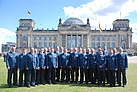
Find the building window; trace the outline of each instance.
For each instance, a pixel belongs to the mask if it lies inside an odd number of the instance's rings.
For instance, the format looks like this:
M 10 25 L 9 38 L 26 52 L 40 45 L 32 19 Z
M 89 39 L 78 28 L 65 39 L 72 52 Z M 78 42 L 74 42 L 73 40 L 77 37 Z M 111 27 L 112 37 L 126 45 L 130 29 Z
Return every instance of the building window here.
M 101 40 L 100 39 L 100 37 L 97 37 L 97 41 Z
M 52 37 L 49 37 L 50 42 L 52 39 Z
M 47 47 L 47 42 L 44 42 L 44 47 Z
M 27 40 L 29 38 L 27 36 L 23 36 L 23 40 Z
M 110 48 L 110 44 L 111 43 L 107 42 L 107 48 Z
M 27 43 L 23 43 L 23 46 L 24 48 L 27 47 Z
M 76 36 L 74 36 L 76 35 L 72 36 L 72 47 L 76 47 Z
M 102 40 L 103 42 L 105 39 L 103 35 Z
M 42 42 L 39 42 L 39 48 L 42 48 Z
M 34 42 L 34 48 L 37 48 L 37 44 L 38 43 Z
M 44 37 L 44 42 L 46 39 L 46 37 Z
M 39 40 L 42 40 L 42 37 L 39 37 Z
M 125 43 L 122 43 L 122 48 L 125 49 Z
M 34 40 L 36 40 L 36 37 L 34 37 Z
M 91 40 L 94 41 L 96 39 L 93 37 L 91 37 Z
M 115 43 L 113 41 L 112 43 L 112 48 L 116 47 L 115 46 Z
M 57 40 L 57 37 L 54 37 L 54 40 Z
M 126 39 L 126 37 L 125 36 L 121 36 L 121 41 L 125 41 Z
M 115 37 L 112 37 L 112 41 L 115 41 Z
M 96 44 L 96 47 L 100 46 L 100 43 L 98 41 Z
M 107 37 L 107 41 L 111 40 L 110 39 L 110 37 Z
M 49 42 L 49 47 L 53 48 L 52 47 L 52 42 Z
M 69 34 L 67 37 L 67 48 L 70 48 L 71 46 L 71 36 Z
M 91 45 L 92 48 L 95 48 L 95 42 L 92 42 Z
M 103 43 L 102 41 L 101 46 L 104 47 L 105 45 L 104 41 Z
M 78 37 L 78 47 L 81 47 L 82 45 L 82 40 L 80 34 Z

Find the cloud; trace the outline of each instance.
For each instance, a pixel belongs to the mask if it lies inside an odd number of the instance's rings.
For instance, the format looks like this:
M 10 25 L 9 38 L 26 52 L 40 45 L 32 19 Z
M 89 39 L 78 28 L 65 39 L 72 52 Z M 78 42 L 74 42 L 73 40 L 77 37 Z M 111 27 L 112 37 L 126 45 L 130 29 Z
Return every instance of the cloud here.
M 83 4 L 75 8 L 71 6 L 65 7 L 63 7 L 65 15 L 68 17 L 75 17 L 80 18 L 85 24 L 88 17 L 90 19 L 91 29 L 98 28 L 99 23 L 99 21 L 102 29 L 106 28 L 108 29 L 112 28 L 112 22 L 117 19 L 122 18 L 124 18 L 130 15 L 130 13 L 135 12 L 137 12 L 137 7 L 136 9 L 137 1 L 137 0 L 94 0 L 86 4 Z M 133 26 L 133 32 L 134 31 L 137 31 L 137 30 L 136 30 L 137 26 L 134 26 L 135 25 L 137 24 L 132 24 Z M 133 38 L 134 36 L 136 32 L 133 34 Z
M 0 28 L 0 53 L 1 51 L 1 44 L 5 44 L 7 42 L 15 42 L 15 34 L 16 36 L 15 32 L 9 30 L 4 28 Z

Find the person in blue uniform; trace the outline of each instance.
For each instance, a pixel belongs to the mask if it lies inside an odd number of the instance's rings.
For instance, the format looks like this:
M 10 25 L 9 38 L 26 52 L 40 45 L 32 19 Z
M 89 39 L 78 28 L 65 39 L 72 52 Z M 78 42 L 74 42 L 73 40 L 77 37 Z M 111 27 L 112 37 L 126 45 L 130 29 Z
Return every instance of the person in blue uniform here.
M 102 81 L 104 86 L 105 84 L 105 78 L 106 64 L 106 57 L 107 56 L 103 55 L 103 51 L 101 49 L 99 53 L 101 54 L 99 55 L 97 55 L 96 58 L 97 69 L 98 75 L 98 85 L 102 84 Z
M 58 60 L 58 68 L 56 70 L 57 81 L 59 82 L 60 80 L 60 70 L 61 72 L 60 63 L 60 56 L 63 52 L 63 47 L 60 47 L 60 49 L 57 45 L 55 53 L 57 54 Z
M 113 50 L 113 55 L 115 55 L 117 60 L 117 49 L 114 47 Z M 118 85 L 118 70 L 115 71 L 116 78 L 116 82 Z M 117 62 L 118 64 L 118 61 Z
M 96 83 L 97 73 L 96 67 L 97 69 L 96 65 L 97 67 L 96 62 L 96 56 L 94 52 L 94 49 L 92 47 L 91 52 L 88 56 L 89 68 L 89 76 L 91 84 L 95 84 Z
M 97 49 L 96 55 L 100 55 L 100 51 L 103 51 L 101 47 L 102 46 L 98 46 L 98 51 Z
M 64 82 L 64 78 L 66 78 L 66 83 L 69 83 L 70 81 L 69 75 L 70 77 L 69 68 L 69 64 L 68 66 L 69 62 L 69 55 L 71 55 L 67 53 L 67 48 L 64 48 L 64 53 L 60 55 L 60 59 L 61 63 L 60 61 L 61 71 L 61 82 Z
M 26 64 L 25 62 L 27 74 L 27 87 L 30 87 L 30 85 L 35 87 L 36 79 L 36 69 L 39 69 L 39 61 L 38 57 L 36 53 L 34 53 L 34 48 L 30 48 L 30 53 L 29 51 L 26 55 Z
M 26 69 L 25 65 L 26 59 L 26 49 L 22 49 L 22 53 L 19 55 L 18 59 L 18 63 L 19 77 L 19 87 L 21 87 L 23 83 L 23 76 L 24 78 L 24 85 L 26 86 L 27 81 L 26 80 Z
M 70 68 L 72 69 L 71 74 L 72 83 L 73 82 L 78 83 L 78 77 L 79 73 L 78 68 L 78 55 L 77 48 L 75 46 L 74 51 L 73 53 L 70 53 Z M 75 78 L 75 79 L 74 80 L 74 78 Z
M 125 87 L 127 82 L 126 77 L 126 71 L 128 67 L 128 62 L 127 55 L 123 53 L 123 48 L 121 47 L 119 47 L 119 53 L 117 55 L 118 71 L 118 83 L 120 87 L 121 85 L 121 73 L 122 75 L 122 79 L 123 87 Z
M 84 83 L 83 82 L 84 77 L 85 77 L 85 81 L 87 85 L 88 83 L 88 71 L 87 70 L 89 67 L 88 59 L 88 55 L 86 53 L 86 49 L 83 49 L 83 53 L 79 54 L 78 59 L 78 61 L 79 65 L 78 63 L 80 70 L 80 84 Z
M 117 66 L 116 57 L 113 53 L 113 50 L 110 50 L 109 52 L 109 56 L 108 54 L 106 61 L 107 59 L 106 68 L 106 69 L 108 73 L 108 81 L 110 85 L 111 86 L 115 87 L 115 71 L 117 71 Z
M 45 80 L 45 83 L 48 83 L 48 70 L 46 65 L 44 76 Z M 45 46 L 43 54 L 44 52 L 45 55 L 45 65 L 47 63 L 47 59 L 46 59 L 48 52 L 48 50 Z
M 45 75 L 44 77 L 45 73 L 46 64 L 45 61 L 45 56 L 44 52 L 43 54 L 44 50 L 45 49 L 41 48 L 39 53 L 38 54 L 39 63 L 39 67 L 40 69 L 36 72 L 38 72 L 37 75 L 37 85 L 41 84 L 45 85 L 45 77 L 44 79 Z
M 59 83 L 60 79 L 60 54 L 62 54 L 63 48 L 61 46 L 60 49 L 58 45 L 56 48 L 55 54 L 56 52 L 58 59 L 58 68 L 56 70 L 56 74 L 57 80 Z
M 47 58 L 47 65 L 46 63 L 47 68 L 49 71 L 49 76 L 48 81 L 49 79 L 48 83 L 50 84 L 52 84 L 50 83 L 55 84 L 56 70 L 57 67 L 58 69 L 58 57 L 56 53 L 54 53 L 54 48 L 51 48 L 51 53 L 48 53 L 46 60 Z
M 15 47 L 11 47 L 11 51 L 7 53 L 6 58 L 6 66 L 8 70 L 8 74 L 7 81 L 8 87 L 12 87 L 12 74 L 13 76 L 13 85 L 17 86 L 17 64 L 18 54 L 19 53 L 15 52 Z

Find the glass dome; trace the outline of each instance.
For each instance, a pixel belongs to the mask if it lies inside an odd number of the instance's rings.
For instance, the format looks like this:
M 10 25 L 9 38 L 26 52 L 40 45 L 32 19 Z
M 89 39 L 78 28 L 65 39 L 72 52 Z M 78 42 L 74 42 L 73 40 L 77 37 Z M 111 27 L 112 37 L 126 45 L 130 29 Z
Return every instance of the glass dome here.
M 77 18 L 70 18 L 66 20 L 63 24 L 64 25 L 72 25 L 73 24 L 84 25 L 83 21 Z

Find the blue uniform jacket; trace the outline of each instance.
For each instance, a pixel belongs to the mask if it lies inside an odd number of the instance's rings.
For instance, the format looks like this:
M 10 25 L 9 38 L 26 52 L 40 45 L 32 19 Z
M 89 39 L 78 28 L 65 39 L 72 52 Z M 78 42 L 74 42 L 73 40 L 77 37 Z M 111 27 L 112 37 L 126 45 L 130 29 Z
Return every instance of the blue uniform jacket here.
M 96 55 L 94 54 L 89 54 L 88 56 L 89 68 L 91 68 L 95 69 L 97 65 L 96 64 Z
M 68 66 L 69 62 L 69 55 L 71 54 L 66 53 L 65 55 L 64 53 L 60 55 L 60 62 L 61 60 L 60 64 L 61 68 L 68 68 L 69 64 Z
M 86 53 L 85 56 L 82 52 L 80 55 L 79 53 L 78 60 L 78 64 L 80 68 L 84 68 L 85 69 L 89 68 L 88 57 L 88 55 Z
M 6 59 L 6 67 L 9 68 L 7 67 L 13 68 L 17 68 L 17 64 L 18 62 L 17 61 L 18 57 L 18 53 L 14 52 L 16 53 L 10 52 L 8 54 L 7 52 Z
M 107 58 L 107 62 L 106 66 L 107 70 L 114 70 L 118 67 L 117 64 L 116 59 L 116 55 L 108 55 Z
M 63 53 L 59 51 L 60 52 L 56 52 L 55 50 L 56 55 L 57 53 L 58 61 L 58 66 L 60 67 L 61 62 L 60 57 L 60 55 Z
M 26 55 L 22 53 L 22 54 L 19 55 L 18 60 L 18 67 L 20 70 L 24 70 L 26 68 L 25 64 L 26 60 Z
M 127 55 L 123 53 L 121 54 L 119 53 L 116 55 L 117 59 L 116 58 L 118 65 L 118 69 L 124 69 L 128 68 L 128 62 Z
M 73 69 L 75 66 L 77 69 L 78 65 L 78 53 L 72 52 L 74 53 L 70 53 L 70 65 Z
M 31 69 L 37 69 L 35 68 L 39 67 L 39 61 L 38 57 L 36 53 L 33 54 L 30 52 L 26 54 L 26 68 Z
M 44 69 L 45 65 L 46 67 L 45 58 L 45 54 L 43 53 L 38 53 L 39 63 L 39 67 L 42 69 Z
M 47 64 L 46 65 L 50 68 L 56 68 L 58 65 L 58 57 L 56 53 L 53 54 L 49 53 L 48 52 L 47 56 L 46 60 L 47 58 Z
M 105 71 L 106 69 L 106 56 L 104 55 L 101 56 L 99 55 L 96 56 L 97 69 L 98 70 Z M 102 68 L 98 67 L 101 66 L 102 66 Z

